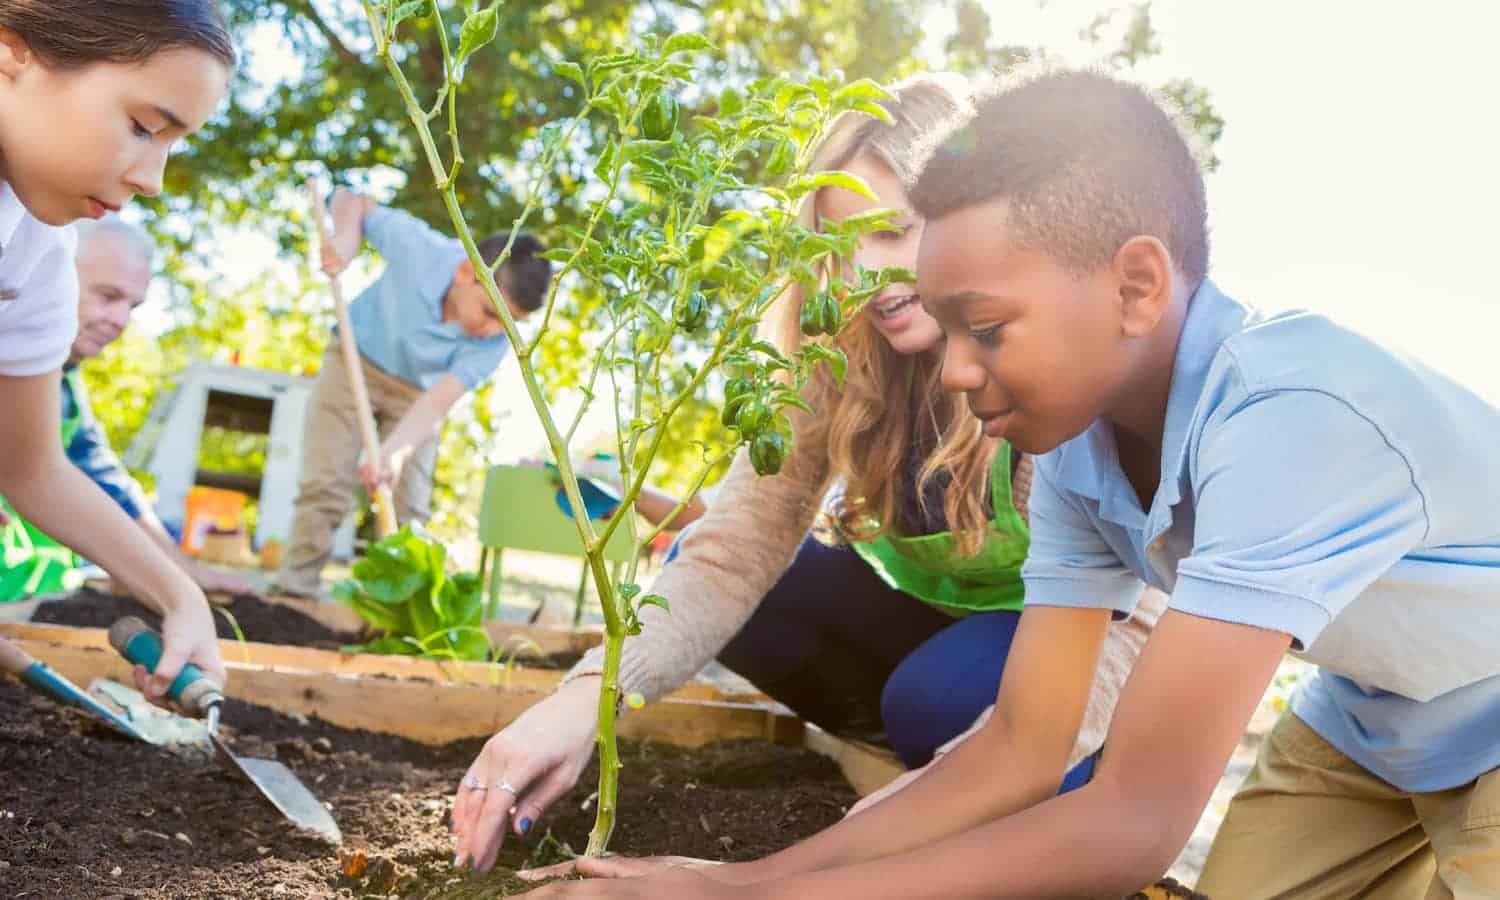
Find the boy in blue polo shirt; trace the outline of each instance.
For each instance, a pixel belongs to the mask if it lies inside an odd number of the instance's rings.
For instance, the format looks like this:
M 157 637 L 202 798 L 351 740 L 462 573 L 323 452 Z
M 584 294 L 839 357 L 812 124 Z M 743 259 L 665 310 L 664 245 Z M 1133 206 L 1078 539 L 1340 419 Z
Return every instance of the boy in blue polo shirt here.
M 372 493 L 379 485 L 393 485 L 397 521 L 425 520 L 430 511 L 431 487 L 441 423 L 459 398 L 488 379 L 510 348 L 503 326 L 460 242 L 440 233 L 406 212 L 383 207 L 356 193 L 340 189 L 330 202 L 334 233 L 323 245 L 323 270 L 332 277 L 345 270 L 365 238 L 386 262 L 381 276 L 350 303 L 350 318 L 382 444 L 376 458 L 363 460 L 352 389 L 344 373 L 337 342 L 348 337 L 333 333 L 306 413 L 301 476 L 291 535 L 272 591 L 313 597 L 320 594 L 320 573 L 329 556 L 334 531 L 353 506 L 359 481 Z M 514 319 L 523 319 L 543 303 L 550 284 L 551 264 L 540 256 L 544 248 L 532 235 L 520 234 L 495 279 Z M 509 238 L 501 233 L 479 242 L 480 257 L 493 266 Z
M 1123 897 L 1161 876 L 1183 847 L 1287 649 L 1321 665 L 1262 746 L 1259 762 L 1230 809 L 1198 887 L 1216 900 L 1267 898 L 1491 898 L 1500 896 L 1500 426 L 1500 412 L 1443 376 L 1311 313 L 1266 316 L 1224 294 L 1209 280 L 1204 182 L 1183 138 L 1147 93 L 1103 75 L 1063 71 L 980 93 L 972 110 L 932 147 L 908 196 L 924 223 L 917 268 L 919 294 L 945 331 L 944 385 L 964 394 L 986 433 L 1038 457 L 1033 478 L 1025 605 L 992 717 L 970 737 L 899 791 L 804 842 L 758 861 L 697 868 L 669 861 L 662 877 L 552 885 L 538 897 L 981 898 Z M 1172 597 L 1124 689 L 1091 782 L 1058 796 L 1108 622 L 1135 609 L 1145 583 Z M 653 864 L 625 860 L 585 868 L 636 875 Z
M 985 827 L 1003 852 L 982 869 L 1006 877 L 1005 897 L 1121 893 L 1163 871 L 1182 846 L 1287 647 L 1319 665 L 1263 746 L 1257 766 L 1231 807 L 1198 888 L 1212 897 L 1500 897 L 1500 412 L 1447 378 L 1312 313 L 1267 316 L 1225 295 L 1209 280 L 1204 183 L 1179 133 L 1145 92 L 1097 74 L 1060 72 L 984 96 L 972 118 L 939 143 L 910 194 L 916 211 L 927 219 L 919 264 L 920 291 L 947 334 L 944 383 L 965 394 L 987 433 L 1039 456 L 1031 501 L 1032 541 L 1027 568 L 1027 641 L 1066 641 L 1091 653 L 1109 616 L 1130 613 L 1145 582 L 1172 598 L 1122 697 L 1094 785 Z M 1018 861 L 1066 858 L 1069 865 L 1027 870 Z M 1082 709 L 1077 689 L 1045 712 Z M 1023 685 L 1041 675 L 1006 669 Z

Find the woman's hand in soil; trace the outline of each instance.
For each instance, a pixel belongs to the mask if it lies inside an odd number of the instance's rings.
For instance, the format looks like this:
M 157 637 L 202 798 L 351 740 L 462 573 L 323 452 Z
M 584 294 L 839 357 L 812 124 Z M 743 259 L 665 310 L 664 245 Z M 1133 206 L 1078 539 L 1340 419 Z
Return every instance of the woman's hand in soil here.
M 509 826 L 519 835 L 527 833 L 557 799 L 573 788 L 593 752 L 600 679 L 590 675 L 567 682 L 550 698 L 528 709 L 509 726 L 491 738 L 465 774 L 455 796 L 452 819 L 456 843 L 455 867 L 467 864 L 485 872 L 493 865 Z
M 525 880 L 540 881 L 577 875 L 592 878 L 633 878 L 663 873 L 673 869 L 689 869 L 698 870 L 721 867 L 723 863 L 684 856 L 667 856 L 635 857 L 610 855 L 603 857 L 584 857 L 544 867 L 516 872 L 517 876 Z M 703 873 L 712 877 L 714 873 Z

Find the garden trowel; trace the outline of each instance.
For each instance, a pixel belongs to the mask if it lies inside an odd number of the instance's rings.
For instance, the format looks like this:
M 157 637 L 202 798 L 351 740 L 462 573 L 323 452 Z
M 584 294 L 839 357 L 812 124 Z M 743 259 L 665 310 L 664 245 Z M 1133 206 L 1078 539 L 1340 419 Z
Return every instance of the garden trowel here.
M 0 670 L 9 671 L 33 690 L 57 702 L 81 708 L 128 736 L 142 741 L 151 742 L 150 738 L 139 730 L 132 722 L 102 704 L 44 663 L 34 659 L 13 644 L 0 639 Z
M 224 698 L 221 689 L 193 664 L 186 664 L 169 688 L 168 696 L 187 709 L 205 717 L 209 737 L 216 752 L 225 765 L 248 780 L 287 818 L 299 828 L 336 845 L 343 843 L 340 830 L 328 811 L 290 769 L 279 761 L 235 756 L 219 734 L 219 719 Z M 109 642 L 126 659 L 154 672 L 162 653 L 160 636 L 137 617 L 127 617 L 116 622 L 109 630 Z

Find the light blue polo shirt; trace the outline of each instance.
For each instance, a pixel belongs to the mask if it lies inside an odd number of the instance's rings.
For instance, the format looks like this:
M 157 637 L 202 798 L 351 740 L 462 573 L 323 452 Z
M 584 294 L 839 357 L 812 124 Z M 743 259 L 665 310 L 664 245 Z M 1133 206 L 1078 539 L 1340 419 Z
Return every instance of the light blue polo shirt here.
M 442 320 L 442 303 L 457 268 L 467 257 L 459 241 L 441 234 L 416 217 L 399 210 L 377 207 L 363 219 L 364 236 L 386 263 L 381 276 L 350 303 L 350 316 L 357 347 L 365 358 L 386 373 L 426 391 L 451 372 L 471 391 L 490 377 L 509 349 L 509 341 L 503 333 L 485 339 L 467 336 L 459 323 Z
M 1170 608 L 1186 613 L 1289 633 L 1299 654 L 1321 668 L 1299 688 L 1291 709 L 1323 737 L 1368 770 L 1403 790 L 1427 792 L 1463 785 L 1500 765 L 1500 412 L 1454 381 L 1319 316 L 1301 311 L 1265 317 L 1204 282 L 1192 300 L 1174 364 L 1164 435 L 1161 482 L 1148 510 L 1143 510 L 1119 465 L 1111 429 L 1100 423 L 1039 459 L 1030 500 L 1031 549 L 1023 574 L 1030 604 L 1103 608 L 1130 613 L 1145 582 L 1171 594 Z

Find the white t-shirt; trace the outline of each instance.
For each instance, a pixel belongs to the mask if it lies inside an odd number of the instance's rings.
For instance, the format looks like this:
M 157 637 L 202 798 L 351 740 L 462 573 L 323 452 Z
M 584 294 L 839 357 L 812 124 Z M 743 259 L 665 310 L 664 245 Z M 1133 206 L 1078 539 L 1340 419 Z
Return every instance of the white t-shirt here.
M 76 236 L 72 228 L 49 226 L 39 221 L 26 210 L 8 184 L 0 183 L 0 376 L 25 377 L 60 369 L 67 360 L 77 329 L 79 291 L 74 259 Z

